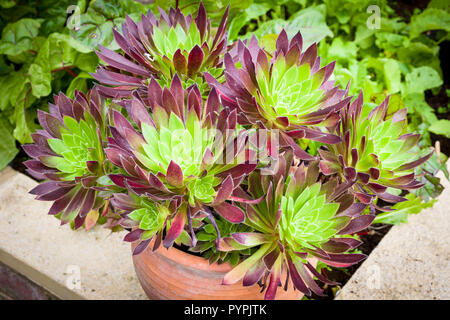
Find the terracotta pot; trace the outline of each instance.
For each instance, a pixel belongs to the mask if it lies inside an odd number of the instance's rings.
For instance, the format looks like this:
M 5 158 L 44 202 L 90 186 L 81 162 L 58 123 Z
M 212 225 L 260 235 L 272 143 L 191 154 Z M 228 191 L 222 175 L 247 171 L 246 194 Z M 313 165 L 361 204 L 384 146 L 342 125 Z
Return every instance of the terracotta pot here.
M 145 292 L 150 299 L 163 300 L 260 300 L 264 299 L 264 293 L 260 293 L 260 287 L 256 285 L 249 287 L 244 287 L 241 282 L 231 285 L 222 285 L 221 282 L 224 275 L 233 268 L 230 264 L 211 264 L 204 258 L 187 253 L 173 247 L 168 250 L 162 247 L 152 253 L 150 245 L 145 251 L 140 254 L 132 257 L 137 276 Z M 304 295 L 297 290 L 294 291 L 292 284 L 286 292 L 281 287 L 277 292 L 277 300 L 295 300 L 299 299 Z M 132 244 L 132 250 L 137 245 Z

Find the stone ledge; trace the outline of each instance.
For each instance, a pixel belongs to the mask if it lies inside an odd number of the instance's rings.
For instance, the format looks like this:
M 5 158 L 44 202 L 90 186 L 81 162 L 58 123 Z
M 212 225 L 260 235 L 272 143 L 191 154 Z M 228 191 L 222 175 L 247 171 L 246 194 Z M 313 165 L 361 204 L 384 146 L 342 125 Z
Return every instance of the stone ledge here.
M 59 221 L 53 217 L 47 215 L 51 203 L 34 200 L 33 196 L 28 193 L 37 183 L 30 178 L 7 167 L 0 174 L 0 261 L 61 299 L 147 299 L 136 277 L 133 266 L 130 245 L 122 241 L 124 232 L 112 233 L 106 229 L 99 227 L 88 232 L 82 231 L 72 231 L 68 225 L 59 226 Z M 66 285 L 79 271 L 80 277 L 80 289 L 73 285 L 71 290 Z
M 450 290 L 448 286 L 450 282 L 450 238 L 448 234 L 450 230 L 450 182 L 440 173 L 441 181 L 445 188 L 433 208 L 427 209 L 416 215 L 409 215 L 408 223 L 394 226 L 385 236 L 363 264 L 356 271 L 337 296 L 336 300 L 389 299 L 434 299 L 445 300 L 450 299 Z M 446 165 L 450 169 L 450 160 Z

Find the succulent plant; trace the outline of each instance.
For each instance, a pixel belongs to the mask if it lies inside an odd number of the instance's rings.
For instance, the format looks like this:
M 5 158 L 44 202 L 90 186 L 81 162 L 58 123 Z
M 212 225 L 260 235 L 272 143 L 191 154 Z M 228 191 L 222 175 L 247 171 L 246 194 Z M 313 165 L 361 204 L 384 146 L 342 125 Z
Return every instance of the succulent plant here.
M 150 10 L 147 15 L 141 15 L 141 21 L 136 23 L 128 17 L 122 27 L 122 35 L 114 29 L 114 38 L 123 51 L 124 55 L 100 46 L 97 55 L 108 65 L 99 67 L 93 77 L 106 86 L 98 86 L 105 96 L 113 98 L 121 98 L 130 97 L 134 91 L 144 95 L 151 78 L 155 76 L 162 85 L 170 84 L 172 78 L 176 72 L 186 88 L 195 83 L 201 86 L 203 71 L 208 70 L 217 76 L 221 73 L 222 56 L 228 43 L 225 34 L 228 13 L 227 9 L 217 30 L 211 27 L 210 21 L 207 17 L 204 6 L 201 2 L 195 20 L 190 14 L 186 16 L 178 9 L 171 8 L 168 13 L 160 9 L 160 16 L 158 20 Z M 208 88 L 206 84 L 203 89 Z
M 363 94 L 361 93 L 353 102 L 346 105 L 340 112 L 342 120 L 332 130 L 344 140 L 337 144 L 327 146 L 318 150 L 322 159 L 320 166 L 322 172 L 328 175 L 338 174 L 351 185 L 353 194 L 363 203 L 371 203 L 375 196 L 392 204 L 407 199 L 386 192 L 387 188 L 394 188 L 408 190 L 419 188 L 424 185 L 415 180 L 414 169 L 429 159 L 433 152 L 423 155 L 426 150 L 422 150 L 422 156 L 412 150 L 419 141 L 420 135 L 406 132 L 407 128 L 406 108 L 399 110 L 394 113 L 389 113 L 389 96 L 380 105 L 371 110 L 368 105 L 363 105 Z
M 350 98 L 342 98 L 345 92 L 334 85 L 334 81 L 329 80 L 334 68 L 334 62 L 320 69 L 320 59 L 317 55 L 317 45 L 313 44 L 306 51 L 302 52 L 302 37 L 300 32 L 289 41 L 286 33 L 283 29 L 276 42 L 276 50 L 272 55 L 263 50 L 258 44 L 256 38 L 252 38 L 247 46 L 239 40 L 232 52 L 226 53 L 224 57 L 225 74 L 226 82 L 222 83 L 209 74 L 205 73 L 205 78 L 210 85 L 217 88 L 226 106 L 238 110 L 238 119 L 240 124 L 257 124 L 262 125 L 269 129 L 277 129 L 281 131 L 280 137 L 282 146 L 288 145 L 293 148 L 297 156 L 308 161 L 314 158 L 304 151 L 295 143 L 294 139 L 305 138 L 327 143 L 336 143 L 340 141 L 338 137 L 318 128 L 332 126 L 340 119 L 337 112 Z
M 140 241 L 134 250 L 134 254 L 139 254 L 146 248 L 154 237 L 156 237 L 153 249 L 156 250 L 159 246 L 161 242 L 164 230 L 167 225 L 170 212 L 166 202 L 160 203 L 153 201 L 147 197 L 140 196 L 130 192 L 131 193 L 115 193 L 111 200 L 111 204 L 123 213 L 120 214 L 122 218 L 120 222 L 121 226 L 128 229 L 133 229 L 124 237 L 124 241 L 131 242 Z
M 323 176 L 319 176 L 318 161 L 310 162 L 307 167 L 303 164 L 291 166 L 292 157 L 285 155 L 286 160 L 280 159 L 274 175 L 263 175 L 259 169 L 250 174 L 248 181 L 248 190 L 254 199 L 264 195 L 266 199 L 256 204 L 246 204 L 247 214 L 245 224 L 253 228 L 255 232 L 238 232 L 221 239 L 218 249 L 222 251 L 241 250 L 247 247 L 259 247 L 253 254 L 224 276 L 223 284 L 233 284 L 242 279 L 244 287 L 254 285 L 263 278 L 267 281 L 263 284 L 266 289 L 265 299 L 274 299 L 283 273 L 287 274 L 285 288 L 290 277 L 295 288 L 309 296 L 312 292 L 322 296 L 322 290 L 313 280 L 309 271 L 319 280 L 326 283 L 332 283 L 319 273 L 309 261 L 312 256 L 331 266 L 344 267 L 361 261 L 365 256 L 361 254 L 344 254 L 350 249 L 354 248 L 360 244 L 358 240 L 346 237 L 345 235 L 357 232 L 367 227 L 374 219 L 374 215 L 360 215 L 367 205 L 358 202 L 354 203 L 354 197 L 348 194 L 346 184 L 338 184 L 336 177 L 323 182 Z
M 151 114 L 136 96 L 127 107 L 130 117 L 139 129 L 139 133 L 128 120 L 118 111 L 113 112 L 114 125 L 111 129 L 112 137 L 105 153 L 113 164 L 123 169 L 123 173 L 110 175 L 111 180 L 117 185 L 141 196 L 145 196 L 154 201 L 170 201 L 170 215 L 174 217 L 163 243 L 165 247 L 170 247 L 182 231 L 187 218 L 191 230 L 191 218 L 208 216 L 213 219 L 209 207 L 232 223 L 241 223 L 244 219 L 244 212 L 225 200 L 241 200 L 232 196 L 234 190 L 256 166 L 256 161 L 252 161 L 252 156 L 245 147 L 245 131 L 236 131 L 236 112 L 227 108 L 219 109 L 220 105 L 219 96 L 213 88 L 204 104 L 199 89 L 195 85 L 186 90 L 182 88 L 180 79 L 176 74 L 170 87 L 162 88 L 153 78 L 150 82 L 148 92 Z
M 215 220 L 215 225 L 205 218 L 206 222 L 203 226 L 201 226 L 196 234 L 198 241 L 196 246 L 189 249 L 189 251 L 196 252 L 200 252 L 204 258 L 209 260 L 210 264 L 218 262 L 219 264 L 228 262 L 234 267 L 240 260 L 242 256 L 247 256 L 251 254 L 252 250 L 251 248 L 247 248 L 230 252 L 217 250 L 217 239 L 221 237 L 228 237 L 232 234 L 238 232 L 249 232 L 254 230 L 245 224 L 235 224 L 231 223 L 219 216 Z M 217 232 L 216 227 L 219 231 L 219 235 Z
M 80 228 L 86 221 L 86 227 L 91 227 L 97 220 L 99 216 L 99 208 L 103 206 L 105 201 L 99 194 L 101 185 L 98 179 L 109 173 L 110 165 L 105 162 L 106 158 L 103 146 L 108 134 L 108 121 L 105 103 L 98 93 L 97 89 L 92 89 L 87 96 L 80 92 L 76 92 L 74 100 L 70 99 L 62 93 L 54 97 L 54 104 L 49 104 L 49 113 L 39 110 L 38 117 L 43 130 L 39 130 L 32 134 L 33 144 L 24 145 L 23 149 L 33 159 L 25 162 L 28 172 L 37 178 L 47 180 L 29 192 L 36 195 L 36 199 L 46 201 L 54 201 L 48 213 L 54 215 L 60 214 L 61 224 L 74 221 L 75 228 Z

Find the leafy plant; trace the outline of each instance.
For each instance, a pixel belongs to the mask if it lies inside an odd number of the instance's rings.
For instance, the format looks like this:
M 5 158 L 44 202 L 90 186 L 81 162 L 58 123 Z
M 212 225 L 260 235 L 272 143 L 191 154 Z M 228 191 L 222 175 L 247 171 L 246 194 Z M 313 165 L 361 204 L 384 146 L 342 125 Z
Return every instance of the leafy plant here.
M 164 239 L 163 246 L 170 247 L 182 231 L 187 219 L 194 246 L 196 241 L 192 229 L 192 219 L 207 214 L 212 221 L 213 217 L 207 206 L 213 208 L 221 216 L 233 223 L 241 223 L 244 219 L 244 212 L 237 207 L 225 202 L 248 173 L 255 169 L 256 165 L 249 163 L 251 158 L 246 159 L 244 145 L 239 142 L 245 133 L 236 131 L 236 112 L 221 107 L 216 89 L 212 89 L 206 101 L 202 101 L 201 93 L 196 85 L 187 90 L 183 89 L 180 78 L 175 74 L 170 88 L 161 88 L 154 78 L 150 81 L 147 94 L 151 110 L 150 115 L 140 99 L 135 98 L 130 102 L 129 115 L 139 129 L 138 133 L 128 120 L 117 111 L 113 112 L 114 126 L 111 130 L 113 135 L 106 152 L 110 161 L 116 166 L 123 169 L 123 173 L 109 175 L 113 182 L 120 187 L 125 188 L 138 195 L 148 197 L 154 201 L 170 201 L 170 214 L 174 217 L 170 228 Z
M 248 256 L 252 253 L 252 248 L 246 248 L 241 250 L 237 250 L 229 252 L 225 251 L 221 251 L 217 249 L 217 239 L 229 237 L 232 234 L 238 232 L 249 232 L 253 230 L 252 228 L 247 226 L 244 224 L 234 224 L 229 222 L 225 219 L 219 217 L 215 219 L 215 225 L 206 218 L 204 219 L 206 223 L 200 228 L 196 235 L 198 241 L 195 247 L 191 247 L 189 251 L 202 253 L 202 256 L 211 263 L 217 262 L 219 264 L 228 262 L 233 266 L 237 265 L 243 257 Z M 219 232 L 217 234 L 216 226 Z
M 84 225 L 88 229 L 100 220 L 100 208 L 108 218 L 107 227 L 128 229 L 125 241 L 137 243 L 133 255 L 162 247 L 185 246 L 204 255 L 211 262 L 229 262 L 236 266 L 222 279 L 225 285 L 243 280 L 243 286 L 259 284 L 265 291 L 265 299 L 274 299 L 283 279 L 308 296 L 324 294 L 315 280 L 335 285 L 314 268 L 314 258 L 329 266 L 347 267 L 366 258 L 354 250 L 360 243 L 356 234 L 375 221 L 389 223 L 404 222 L 407 210 L 415 213 L 433 204 L 429 199 L 441 191 L 438 179 L 432 175 L 442 166 L 443 156 L 429 152 L 430 136 L 426 127 L 417 124 L 417 118 L 407 119 L 409 109 L 403 107 L 403 102 L 414 101 L 423 106 L 423 91 L 441 86 L 435 61 L 428 65 L 416 65 L 406 72 L 393 56 L 374 57 L 369 49 L 374 46 L 386 53 L 405 36 L 404 23 L 388 18 L 389 32 L 365 34 L 348 23 L 353 15 L 363 19 L 358 2 L 342 5 L 325 1 L 334 13 L 326 13 L 324 4 L 299 11 L 308 1 L 279 0 L 283 10 L 273 9 L 268 1 L 232 1 L 226 10 L 210 0 L 194 8 L 192 1 L 177 1 L 176 9 L 160 10 L 158 19 L 152 11 L 133 21 L 146 8 L 129 0 L 109 2 L 94 0 L 89 3 L 79 2 L 82 24 L 71 31 L 74 37 L 51 33 L 30 66 L 30 80 L 7 83 L 15 90 L 17 85 L 28 94 L 14 93 L 14 99 L 30 105 L 55 89 L 46 60 L 54 58 L 52 40 L 72 59 L 99 44 L 98 56 L 107 64 L 99 66 L 95 78 L 100 82 L 86 95 L 74 89 L 82 86 L 89 73 L 81 73 L 69 87 L 74 90 L 72 100 L 62 93 L 55 96 L 48 112 L 38 111 L 38 117 L 43 128 L 30 135 L 34 143 L 23 147 L 33 159 L 25 162 L 32 175 L 47 180 L 31 191 L 40 200 L 55 201 L 49 213 L 59 215 L 62 223 L 73 222 L 75 229 Z M 227 16 L 239 18 L 239 9 L 257 20 L 266 9 L 275 20 L 252 22 L 252 29 L 261 22 L 261 40 L 250 36 L 227 45 Z M 421 32 L 437 28 L 428 20 L 434 9 L 416 20 L 411 39 L 422 38 Z M 303 52 L 304 42 L 332 35 L 347 35 L 333 39 L 329 47 L 312 44 Z M 19 63 L 25 63 L 29 53 L 6 45 L 5 50 Z M 320 26 L 305 38 L 295 31 L 295 21 L 308 31 L 307 24 Z M 385 82 L 368 79 L 366 70 L 380 74 L 394 73 Z M 12 71 L 8 63 L 1 68 L 18 78 L 25 70 Z M 347 36 L 358 32 L 358 41 L 349 43 Z M 231 21 L 231 36 L 237 36 L 236 22 Z M 336 59 L 325 66 L 318 52 L 323 51 L 325 60 Z M 24 46 L 35 45 L 28 40 L 33 33 L 23 39 Z M 362 86 L 366 94 L 352 97 Z M 396 95 L 385 99 L 385 88 Z M 359 59 L 363 49 L 369 52 L 368 57 Z M 212 19 L 207 18 L 205 7 L 212 11 Z M 95 37 L 108 30 L 110 37 Z M 38 28 L 43 22 L 26 22 Z M 440 33 L 436 40 L 441 41 L 447 35 Z M 354 76 L 353 88 L 346 81 Z M 283 27 L 273 35 L 281 20 Z M 405 82 L 397 77 L 404 72 Z M 433 119 L 433 112 L 423 115 Z M 197 12 L 195 19 L 187 13 Z M 384 201 L 395 204 L 389 208 Z M 131 16 L 121 15 L 132 10 Z M 416 128 L 424 135 L 413 133 Z
M 291 167 L 292 156 L 286 155 L 284 159 L 280 158 L 277 168 L 273 176 L 263 176 L 259 170 L 249 176 L 249 191 L 253 198 L 264 196 L 266 200 L 254 205 L 246 205 L 247 218 L 245 224 L 253 228 L 255 232 L 237 232 L 222 240 L 219 248 L 223 251 L 259 246 L 257 251 L 224 276 L 223 284 L 231 284 L 243 279 L 243 286 L 253 286 L 265 274 L 266 299 L 274 299 L 283 271 L 287 269 L 294 287 L 309 296 L 313 292 L 318 295 L 323 295 L 322 289 L 315 283 L 309 272 L 325 283 L 332 283 L 319 274 L 306 258 L 311 255 L 328 264 L 341 267 L 349 266 L 362 260 L 365 255 L 357 254 L 342 254 L 360 244 L 356 239 L 337 237 L 367 228 L 375 216 L 360 214 L 366 206 L 361 203 L 353 203 L 353 199 L 335 178 L 324 183 L 320 182 L 318 162 L 310 163 L 307 168 L 303 165 Z
M 104 47 L 100 47 L 99 57 L 109 65 L 98 68 L 94 76 L 98 81 L 112 87 L 100 86 L 102 93 L 109 97 L 116 98 L 130 97 L 132 92 L 136 90 L 144 94 L 151 78 L 156 78 L 162 85 L 169 84 L 175 72 L 179 76 L 185 88 L 197 82 L 201 86 L 202 73 L 206 70 L 218 75 L 222 71 L 218 68 L 221 62 L 220 57 L 226 48 L 227 42 L 225 31 L 228 14 L 228 9 L 224 14 L 217 31 L 212 30 L 204 6 L 200 4 L 195 20 L 191 15 L 186 16 L 178 9 L 171 8 L 167 15 L 163 10 L 158 20 L 150 10 L 146 16 L 142 15 L 141 20 L 137 24 L 128 17 L 127 21 L 122 26 L 122 34 L 114 31 L 115 40 L 130 59 Z M 112 67 L 119 72 L 111 71 Z
M 32 134 L 33 144 L 24 145 L 23 148 L 32 159 L 25 162 L 28 172 L 38 179 L 48 180 L 34 188 L 30 193 L 36 195 L 37 200 L 54 202 L 48 213 L 52 215 L 60 215 L 61 224 L 74 221 L 75 230 L 84 224 L 87 229 L 91 228 L 97 221 L 99 217 L 99 209 L 104 206 L 103 216 L 108 213 L 108 204 L 105 205 L 105 199 L 99 195 L 99 190 L 102 186 L 98 179 L 110 173 L 111 167 L 106 161 L 106 156 L 102 146 L 108 135 L 108 124 L 107 111 L 104 100 L 99 96 L 98 91 L 94 89 L 86 96 L 78 91 L 74 100 L 69 99 L 63 93 L 55 97 L 55 104 L 50 104 L 50 114 L 40 110 L 38 116 L 43 129 Z
M 448 100 L 448 93 L 439 90 L 443 83 L 443 73 L 441 69 L 439 57 L 440 45 L 448 39 L 448 1 L 431 1 L 425 10 L 416 9 L 410 16 L 401 9 L 396 11 L 407 18 L 400 17 L 392 7 L 394 3 L 386 1 L 338 1 L 322 0 L 292 1 L 288 0 L 266 1 L 256 1 L 242 13 L 239 19 L 231 20 L 230 39 L 243 38 L 250 39 L 254 34 L 258 37 L 262 46 L 269 51 L 275 51 L 277 35 L 284 28 L 290 38 L 300 29 L 306 46 L 323 39 L 318 47 L 318 52 L 325 63 L 336 61 L 334 79 L 343 87 L 351 80 L 350 94 L 357 94 L 362 87 L 364 94 L 364 103 L 380 103 L 389 93 L 399 110 L 407 106 L 410 131 L 422 132 L 421 143 L 430 147 L 434 144 L 428 131 L 441 136 L 436 137 L 441 143 L 448 144 L 448 136 L 445 129 L 448 124 L 446 117 L 447 105 L 430 106 L 424 93 L 443 96 Z M 373 18 L 367 10 L 371 4 L 380 7 L 380 23 L 376 30 L 369 25 Z M 435 195 L 443 187 L 438 183 L 427 183 L 427 187 Z M 438 161 L 434 158 L 430 160 L 441 170 L 446 172 L 445 161 Z M 303 148 L 312 144 L 304 141 Z
M 375 196 L 388 202 L 395 203 L 406 199 L 387 193 L 387 187 L 409 190 L 423 187 L 415 178 L 414 169 L 428 160 L 431 156 L 432 152 L 422 156 L 410 151 L 416 145 L 420 138 L 418 134 L 405 133 L 406 125 L 406 109 L 399 110 L 394 113 L 389 113 L 389 98 L 385 99 L 380 105 L 373 109 L 363 108 L 363 97 L 361 93 L 356 100 L 341 110 L 341 123 L 334 127 L 336 134 L 341 137 L 343 142 L 335 145 L 328 145 L 327 150 L 319 149 L 318 151 L 323 159 L 320 163 L 321 171 L 328 175 L 339 173 L 352 185 L 353 193 L 363 203 L 369 204 Z
M 89 29 L 87 20 L 92 19 L 98 24 L 103 21 L 101 32 L 104 37 L 112 40 L 112 25 L 108 24 L 112 13 L 117 18 L 116 23 L 123 22 L 126 14 L 139 14 L 147 8 L 132 0 L 109 1 L 95 0 L 91 2 L 67 0 L 55 2 L 50 0 L 29 0 L 27 1 L 6 1 L 2 6 L 0 24 L 1 35 L 0 44 L 0 85 L 2 92 L 0 99 L 0 118 L 6 123 L 0 137 L 2 141 L 8 142 L 8 151 L 1 152 L 3 161 L 0 165 L 0 170 L 11 161 L 18 151 L 10 139 L 12 135 L 20 144 L 32 142 L 31 133 L 37 129 L 37 109 L 44 108 L 51 100 L 52 93 L 57 94 L 61 91 L 72 99 L 76 89 L 85 91 L 92 86 L 92 77 L 89 73 L 94 72 L 99 60 L 93 51 L 99 40 L 92 32 L 99 25 L 94 25 Z
M 299 32 L 289 41 L 284 29 L 277 39 L 275 52 L 273 56 L 266 53 L 258 44 L 256 38 L 251 39 L 248 47 L 241 42 L 236 44 L 238 62 L 234 62 L 231 54 L 225 54 L 224 62 L 226 70 L 225 74 L 226 82 L 222 84 L 209 74 L 204 75 L 211 86 L 217 87 L 225 104 L 239 111 L 239 122 L 243 125 L 260 123 L 269 129 L 277 129 L 281 131 L 280 137 L 282 145 L 293 147 L 297 156 L 306 160 L 314 159 L 295 144 L 294 139 L 305 138 L 323 142 L 334 143 L 338 142 L 339 138 L 316 128 L 321 126 L 328 127 L 334 125 L 339 119 L 336 111 L 343 107 L 351 98 L 341 99 L 345 91 L 333 86 L 334 81 L 328 81 L 333 71 L 334 63 L 320 68 L 320 59 L 317 55 L 317 47 L 315 43 L 302 53 L 302 37 Z

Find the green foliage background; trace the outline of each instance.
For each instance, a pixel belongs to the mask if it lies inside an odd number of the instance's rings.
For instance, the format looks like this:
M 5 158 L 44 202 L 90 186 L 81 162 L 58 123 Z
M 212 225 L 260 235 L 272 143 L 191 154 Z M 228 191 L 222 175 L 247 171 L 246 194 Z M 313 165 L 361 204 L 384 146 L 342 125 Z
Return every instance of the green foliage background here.
M 444 77 L 439 54 L 442 44 L 449 40 L 450 22 L 450 0 L 431 0 L 424 9 L 415 9 L 401 18 L 393 8 L 395 1 L 376 0 L 204 0 L 203 2 L 214 25 L 218 24 L 226 6 L 230 4 L 229 33 L 230 42 L 238 38 L 247 39 L 253 35 L 257 36 L 268 50 L 274 50 L 276 36 L 284 28 L 291 37 L 300 30 L 304 39 L 304 48 L 314 42 L 319 42 L 319 53 L 322 57 L 322 64 L 336 60 L 335 79 L 344 86 L 351 80 L 351 93 L 356 94 L 363 88 L 365 102 L 371 104 L 380 103 L 387 94 L 392 94 L 391 107 L 395 109 L 408 108 L 410 129 L 422 134 L 421 147 L 433 145 L 431 133 L 437 136 L 443 146 L 447 148 L 450 136 L 450 126 L 448 100 L 448 84 L 444 84 Z M 93 83 L 89 73 L 94 71 L 99 61 L 94 51 L 95 47 L 100 44 L 114 50 L 119 49 L 113 39 L 112 28 L 119 28 L 127 15 L 136 20 L 149 9 L 157 14 L 159 7 L 166 9 L 177 4 L 186 13 L 195 13 L 198 7 L 199 0 L 181 0 L 177 1 L 155 0 L 147 5 L 131 0 L 83 0 L 79 1 L 63 0 L 0 0 L 0 169 L 7 165 L 18 153 L 16 140 L 21 144 L 31 142 L 30 133 L 39 127 L 36 120 L 38 108 L 46 110 L 53 94 L 62 91 L 72 98 L 75 89 L 86 91 Z M 426 187 L 416 193 L 425 201 L 440 194 L 441 187 L 437 178 L 429 176 Z M 441 170 L 448 174 L 444 165 L 447 157 L 441 153 L 432 157 L 421 170 L 434 173 Z M 368 11 L 369 5 L 377 5 L 380 10 L 379 29 L 369 28 L 367 21 L 374 22 L 374 11 Z M 437 95 L 441 97 L 439 106 L 430 106 L 427 99 Z

